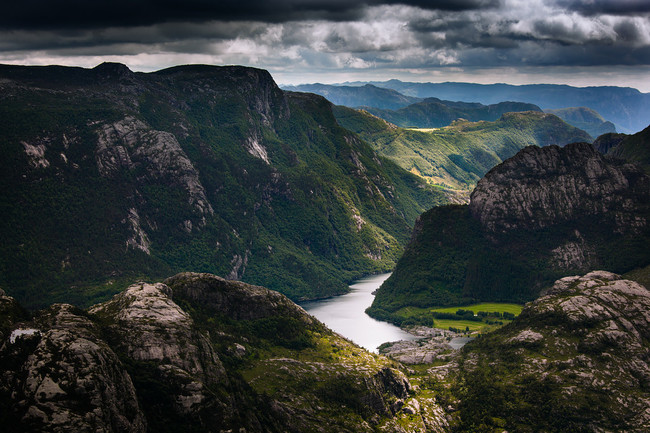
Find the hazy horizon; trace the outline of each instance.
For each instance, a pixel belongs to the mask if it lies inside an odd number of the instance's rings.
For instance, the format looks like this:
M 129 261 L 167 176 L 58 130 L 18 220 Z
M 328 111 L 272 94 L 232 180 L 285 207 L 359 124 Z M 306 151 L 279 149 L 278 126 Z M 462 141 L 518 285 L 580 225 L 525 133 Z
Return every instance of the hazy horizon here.
M 459 82 L 523 84 L 566 84 L 579 87 L 608 85 L 633 88 L 650 93 L 650 2 L 643 0 L 458 0 L 368 0 L 361 3 L 339 0 L 253 0 L 246 2 L 231 0 L 171 0 L 161 3 L 154 0 L 97 0 L 93 2 L 34 0 L 12 4 L 0 17 L 0 63 L 31 65 L 51 64 L 90 67 L 108 61 L 124 63 L 132 70 L 147 72 L 182 64 L 244 65 L 268 70 L 277 82 L 285 85 L 320 82 L 328 84 L 350 81 L 383 81 L 391 79 L 419 82 Z

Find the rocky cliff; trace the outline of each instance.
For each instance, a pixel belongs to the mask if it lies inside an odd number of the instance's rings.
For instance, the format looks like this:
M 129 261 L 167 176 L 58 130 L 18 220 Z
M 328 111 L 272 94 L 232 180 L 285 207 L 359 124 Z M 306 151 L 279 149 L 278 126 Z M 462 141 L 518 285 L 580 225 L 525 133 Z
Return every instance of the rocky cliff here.
M 56 301 L 86 306 L 107 298 L 141 276 L 159 279 L 187 269 L 210 272 L 278 289 L 295 299 L 316 298 L 346 291 L 346 281 L 365 273 L 391 269 L 400 253 L 416 216 L 427 207 L 445 201 L 444 195 L 374 152 L 368 145 L 336 123 L 330 103 L 318 96 L 280 91 L 267 71 L 244 67 L 182 66 L 151 73 L 134 73 L 122 64 L 106 63 L 93 68 L 0 66 L 0 194 L 0 206 L 5 216 L 0 224 L 0 285 L 28 307 L 42 307 Z
M 650 263 L 650 179 L 639 166 L 603 156 L 586 143 L 575 143 L 562 148 L 555 146 L 526 148 L 487 173 L 472 193 L 469 206 L 450 206 L 435 208 L 422 215 L 416 224 L 411 242 L 392 275 L 379 290 L 370 312 L 377 317 L 397 319 L 391 314 L 407 305 L 423 307 L 468 302 L 475 300 L 524 302 L 535 298 L 543 287 L 560 277 L 597 268 L 623 273 Z
M 650 430 L 650 360 L 648 356 L 650 345 L 650 293 L 645 287 L 614 274 L 596 270 L 583 276 L 566 277 L 557 281 L 543 296 L 526 306 L 519 317 L 510 325 L 467 345 L 459 362 L 460 371 L 458 381 L 467 387 L 460 395 L 460 431 L 537 431 L 560 432 L 574 431 L 593 432 L 615 431 L 644 432 Z
M 638 167 L 628 164 L 615 164 L 607 160 L 588 143 L 574 143 L 561 148 L 557 146 L 538 148 L 528 147 L 487 173 L 471 194 L 469 209 L 473 217 L 480 222 L 482 228 L 491 233 L 505 233 L 515 230 L 540 230 L 548 227 L 582 219 L 597 218 L 601 220 L 610 219 L 609 223 L 617 233 L 633 234 L 645 230 L 649 223 L 645 216 L 648 212 L 650 192 L 650 179 L 641 172 Z
M 259 287 L 225 280 L 214 275 L 184 273 L 157 284 L 137 283 L 107 301 L 84 311 L 67 304 L 56 304 L 30 317 L 11 297 L 0 295 L 3 321 L 0 325 L 0 419 L 6 431 L 155 432 L 190 431 L 302 432 L 447 431 L 447 420 L 433 399 L 414 400 L 414 391 L 397 364 L 367 352 L 338 336 L 281 294 Z
M 608 149 L 608 156 L 621 159 L 641 165 L 647 173 L 650 173 L 650 126 L 635 134 L 621 137 L 616 137 L 615 143 Z

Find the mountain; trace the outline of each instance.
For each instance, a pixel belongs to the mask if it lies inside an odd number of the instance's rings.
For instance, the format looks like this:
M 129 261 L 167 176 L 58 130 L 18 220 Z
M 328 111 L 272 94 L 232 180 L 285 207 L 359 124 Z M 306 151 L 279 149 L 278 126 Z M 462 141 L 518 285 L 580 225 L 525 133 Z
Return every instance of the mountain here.
M 14 299 L 0 292 L 0 363 L 3 373 L 0 379 L 0 418 L 4 430 L 11 433 L 28 431 L 179 432 L 247 431 L 252 432 L 377 432 L 381 428 L 394 432 L 420 431 L 445 432 L 448 426 L 442 410 L 430 399 L 420 398 L 423 409 L 414 397 L 415 390 L 397 364 L 361 349 L 330 330 L 284 296 L 264 288 L 226 280 L 209 274 L 181 273 L 161 283 L 137 283 L 103 303 L 84 311 L 67 304 L 55 304 L 29 318 Z
M 445 101 L 435 98 L 428 98 L 422 101 L 397 110 L 380 109 L 372 107 L 362 107 L 368 112 L 398 126 L 406 128 L 438 128 L 446 126 L 459 119 L 463 119 L 471 121 L 496 121 L 504 114 L 509 112 L 540 111 L 542 110 L 533 104 L 510 102 L 502 102 L 488 106 L 478 103 L 469 103 Z
M 593 138 L 608 133 L 616 133 L 616 127 L 612 122 L 606 121 L 598 112 L 586 107 L 570 107 L 572 108 L 552 109 L 545 110 L 545 112 L 557 115 L 568 123 L 589 133 Z
M 574 143 L 566 146 L 528 147 L 488 172 L 472 193 L 469 206 L 445 206 L 434 208 L 422 215 L 416 223 L 411 241 L 390 278 L 379 288 L 369 313 L 376 317 L 399 320 L 399 309 L 408 306 L 427 308 L 436 305 L 456 305 L 477 300 L 526 302 L 537 297 L 542 289 L 557 278 L 592 269 L 602 269 L 621 273 L 650 264 L 650 178 L 637 166 L 603 156 L 586 143 Z
M 32 315 L 0 290 L 0 421 L 8 433 L 29 431 L 178 432 L 244 431 L 249 432 L 426 432 L 439 433 L 481 431 L 560 432 L 647 431 L 650 371 L 646 349 L 650 341 L 650 293 L 645 287 L 609 272 L 595 271 L 582 276 L 567 277 L 555 282 L 540 298 L 529 304 L 511 324 L 471 342 L 455 355 L 446 354 L 447 364 L 411 366 L 407 377 L 399 364 L 361 349 L 330 330 L 279 293 L 207 274 L 181 273 L 159 283 L 137 282 L 107 301 L 83 310 L 68 304 L 55 304 Z
M 495 122 L 469 122 L 461 119 L 449 126 L 431 131 L 406 129 L 400 128 L 363 111 L 337 106 L 334 112 L 339 124 L 356 133 L 379 153 L 394 160 L 403 168 L 417 174 L 432 183 L 456 189 L 467 190 L 474 187 L 477 181 L 490 169 L 523 148 L 530 145 L 546 146 L 552 144 L 562 145 L 576 141 L 590 140 L 589 134 L 567 124 L 556 116 L 536 111 L 517 113 L 505 113 Z
M 320 95 L 337 105 L 342 105 L 350 107 L 355 107 L 368 106 L 392 110 L 404 107 L 417 102 L 421 101 L 421 98 L 406 96 L 396 91 L 368 84 L 361 86 L 343 86 L 319 84 L 306 84 L 294 86 L 282 86 L 284 90 L 291 91 L 313 93 Z
M 603 154 L 608 154 L 609 150 L 615 147 L 629 135 L 621 133 L 607 133 L 597 137 L 592 144 L 596 150 Z
M 4 215 L 0 224 L 0 286 L 30 309 L 58 301 L 84 305 L 106 299 L 137 278 L 162 278 L 181 271 L 204 271 L 277 289 L 295 299 L 317 298 L 347 291 L 346 281 L 364 274 L 392 269 L 401 252 L 417 215 L 429 207 L 446 201 L 445 195 L 373 151 L 370 146 L 337 124 L 330 103 L 318 95 L 280 91 L 267 71 L 243 67 L 181 66 L 152 73 L 133 73 L 125 65 L 105 63 L 94 68 L 0 66 L 0 209 Z
M 646 432 L 650 426 L 650 391 L 650 365 L 646 351 L 650 343 L 650 323 L 647 312 L 650 308 L 650 293 L 645 287 L 607 272 L 597 271 L 581 276 L 567 277 L 557 281 L 545 295 L 526 306 L 520 315 L 511 324 L 472 342 L 465 347 L 458 362 L 458 376 L 455 381 L 461 390 L 458 394 L 458 431 L 575 432 Z
M 650 127 L 644 128 L 644 130 L 632 135 L 626 136 L 608 150 L 608 154 L 614 157 L 623 159 L 627 161 L 636 163 L 642 166 L 646 172 L 650 174 Z
M 383 82 L 372 82 L 346 83 L 350 85 L 364 85 L 369 84 L 394 90 L 411 97 L 424 98 L 433 97 L 445 100 L 476 102 L 488 105 L 506 101 L 515 101 L 531 103 L 545 109 L 560 109 L 568 107 L 587 107 L 599 113 L 606 119 L 614 123 L 619 131 L 627 133 L 635 133 L 646 127 L 650 118 L 650 93 L 640 93 L 637 89 L 609 86 L 579 88 L 566 85 L 538 84 L 532 85 L 484 84 L 447 82 L 443 83 L 419 83 L 392 80 Z

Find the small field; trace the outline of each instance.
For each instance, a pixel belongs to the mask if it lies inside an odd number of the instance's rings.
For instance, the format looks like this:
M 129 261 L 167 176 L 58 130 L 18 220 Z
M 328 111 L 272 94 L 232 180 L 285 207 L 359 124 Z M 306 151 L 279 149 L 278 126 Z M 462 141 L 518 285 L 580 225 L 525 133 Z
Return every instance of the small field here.
M 406 129 L 421 132 L 429 133 L 435 131 L 439 130 L 441 128 L 403 128 Z
M 395 315 L 404 319 L 402 325 L 421 325 L 444 329 L 456 330 L 463 333 L 467 332 L 472 334 L 490 332 L 509 323 L 522 312 L 523 305 L 504 303 L 481 303 L 473 305 L 432 308 L 405 307 L 397 311 Z
M 439 308 L 430 309 L 429 311 L 439 312 L 454 313 L 459 309 L 470 310 L 476 314 L 480 311 L 489 312 L 501 312 L 499 313 L 507 312 L 515 315 L 516 316 L 520 314 L 524 306 L 518 304 L 498 303 L 481 303 L 466 306 L 462 306 Z

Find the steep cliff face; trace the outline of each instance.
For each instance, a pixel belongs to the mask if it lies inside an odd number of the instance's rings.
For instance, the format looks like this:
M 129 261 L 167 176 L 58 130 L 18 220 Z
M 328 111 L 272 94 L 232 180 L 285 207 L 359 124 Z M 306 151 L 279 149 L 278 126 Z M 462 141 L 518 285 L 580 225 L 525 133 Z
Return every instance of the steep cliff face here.
M 157 284 L 137 283 L 107 301 L 83 311 L 67 304 L 56 304 L 30 318 L 10 297 L 0 295 L 0 304 L 3 320 L 0 324 L 0 420 L 11 431 L 172 432 L 176 431 L 321 432 L 429 431 L 442 433 L 448 430 L 447 420 L 433 399 L 415 399 L 414 390 L 399 366 L 386 359 L 369 353 L 332 332 L 283 295 L 264 288 L 225 280 L 215 275 L 184 273 Z
M 106 342 L 101 339 L 99 328 L 80 311 L 70 305 L 57 304 L 39 313 L 32 323 L 17 322 L 13 324 L 11 333 L 4 338 L 0 353 L 0 361 L 3 365 L 1 383 L 3 425 L 10 431 L 51 431 L 55 432 L 86 431 L 116 432 L 121 431 L 145 432 L 147 426 L 145 417 L 139 405 L 131 378 L 127 373 L 123 364 Z
M 634 165 L 614 164 L 607 160 L 588 143 L 574 143 L 562 148 L 555 146 L 540 148 L 528 147 L 493 169 L 478 183 L 470 198 L 470 212 L 481 224 L 484 229 L 492 233 L 506 233 L 513 230 L 539 230 L 554 225 L 585 218 L 595 217 L 610 219 L 616 232 L 630 234 L 644 230 L 647 226 L 648 197 L 650 197 L 650 180 Z
M 624 140 L 627 136 L 626 134 L 618 133 L 608 133 L 600 135 L 596 138 L 592 144 L 594 148 L 598 151 L 603 154 L 608 154 L 609 150 L 617 146 L 620 142 Z
M 330 103 L 317 95 L 286 93 L 279 89 L 267 71 L 244 67 L 182 66 L 151 73 L 133 73 L 124 65 L 109 63 L 90 68 L 0 66 L 0 117 L 6 120 L 0 123 L 0 205 L 5 215 L 0 226 L 0 284 L 28 307 L 42 307 L 54 301 L 87 306 L 121 290 L 132 280 L 143 276 L 162 279 L 182 270 L 207 271 L 284 291 L 294 299 L 316 298 L 346 291 L 346 281 L 362 274 L 391 269 L 400 253 L 413 221 L 421 211 L 445 200 L 444 195 L 378 155 L 368 145 L 337 124 Z M 22 269 L 33 269 L 27 276 Z
M 378 317 L 393 318 L 392 314 L 404 306 L 412 305 L 421 307 L 468 302 L 475 300 L 524 302 L 535 298 L 543 287 L 560 277 L 597 268 L 623 273 L 650 263 L 650 179 L 638 166 L 605 157 L 586 143 L 575 143 L 562 148 L 555 146 L 526 148 L 487 173 L 472 193 L 469 206 L 448 206 L 432 209 L 420 217 L 410 243 L 392 275 L 379 290 L 370 312 Z
M 643 130 L 635 134 L 626 136 L 622 138 L 609 149 L 608 155 L 641 165 L 647 173 L 650 173 L 650 127 L 648 127 Z
M 467 346 L 460 362 L 460 379 L 468 388 L 462 393 L 460 407 L 461 429 L 487 431 L 497 428 L 513 431 L 583 431 L 587 432 L 616 431 L 644 432 L 650 428 L 650 391 L 650 366 L 648 355 L 650 344 L 650 293 L 645 287 L 605 271 L 595 271 L 582 276 L 568 277 L 558 280 L 546 294 L 525 307 L 520 316 L 511 324 Z

